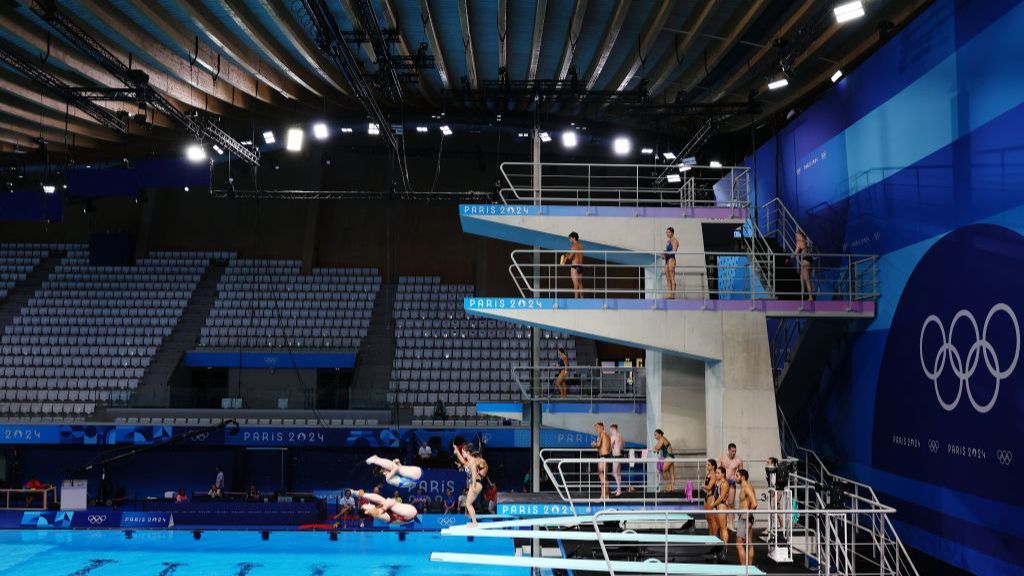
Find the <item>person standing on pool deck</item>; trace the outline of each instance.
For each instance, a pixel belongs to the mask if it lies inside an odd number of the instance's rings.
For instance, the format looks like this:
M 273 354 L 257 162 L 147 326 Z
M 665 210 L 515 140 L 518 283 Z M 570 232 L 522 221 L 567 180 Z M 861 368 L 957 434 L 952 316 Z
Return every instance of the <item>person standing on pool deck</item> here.
M 611 441 L 609 435 L 605 430 L 603 422 L 598 421 L 593 425 L 597 436 L 596 440 L 592 443 L 592 447 L 597 448 L 599 459 L 606 459 L 611 457 Z M 601 490 L 601 500 L 605 501 L 609 499 L 609 489 L 607 475 L 607 464 L 604 462 L 598 462 L 598 472 Z
M 583 298 L 583 256 L 584 246 L 579 240 L 579 236 L 577 232 L 573 231 L 568 235 L 570 246 L 570 252 L 563 257 L 563 263 L 570 265 L 570 275 L 572 280 L 574 295 L 575 298 Z
M 674 457 L 670 441 L 665 437 L 662 429 L 656 429 L 654 433 L 654 438 L 656 442 L 653 450 L 658 459 L 657 467 L 662 481 L 667 481 L 668 486 L 665 491 L 670 492 L 674 491 L 675 474 L 674 462 L 665 462 L 664 460 Z
M 623 457 L 624 440 L 619 431 L 617 424 L 613 423 L 610 427 L 610 431 L 611 449 L 613 458 L 618 459 Z M 621 463 L 617 459 L 613 464 L 612 473 L 615 480 L 616 486 L 615 496 L 621 496 Z
M 736 489 L 740 493 L 738 511 L 736 518 L 736 544 L 740 565 L 753 565 L 754 549 L 749 543 L 751 539 L 754 517 L 749 511 L 757 509 L 757 500 L 755 492 L 749 482 L 749 473 L 742 468 L 737 471 L 736 478 Z
M 666 230 L 667 241 L 663 255 L 664 263 L 664 273 L 667 285 L 668 294 L 666 299 L 674 299 L 676 290 L 676 254 L 679 248 L 679 241 L 674 235 L 674 228 L 669 226 Z

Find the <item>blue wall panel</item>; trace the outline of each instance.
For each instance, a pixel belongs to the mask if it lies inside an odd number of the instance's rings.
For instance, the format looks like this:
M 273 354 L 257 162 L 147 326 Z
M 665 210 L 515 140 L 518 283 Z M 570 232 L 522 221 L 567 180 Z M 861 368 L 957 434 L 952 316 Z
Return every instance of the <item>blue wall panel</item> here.
M 869 484 L 899 510 L 896 520 L 906 543 L 978 574 L 1024 573 L 1018 551 L 1024 543 L 1024 498 L 1011 487 L 1024 462 L 1024 359 L 1021 329 L 1024 306 L 1024 89 L 1024 1 L 937 0 L 930 8 L 746 161 L 756 167 L 759 202 L 779 196 L 804 226 L 819 249 L 880 254 L 881 297 L 876 319 L 850 343 L 842 360 L 825 374 L 808 408 L 800 406 L 796 426 L 817 450 L 838 461 L 846 473 Z

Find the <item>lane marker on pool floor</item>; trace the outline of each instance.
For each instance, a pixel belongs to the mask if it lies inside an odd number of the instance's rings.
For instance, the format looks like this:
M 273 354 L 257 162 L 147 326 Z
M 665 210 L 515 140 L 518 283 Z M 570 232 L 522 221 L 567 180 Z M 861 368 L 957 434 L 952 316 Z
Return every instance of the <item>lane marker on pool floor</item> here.
M 88 565 L 69 574 L 68 576 L 84 576 L 97 569 L 103 566 L 115 562 L 111 559 L 94 559 L 89 561 Z

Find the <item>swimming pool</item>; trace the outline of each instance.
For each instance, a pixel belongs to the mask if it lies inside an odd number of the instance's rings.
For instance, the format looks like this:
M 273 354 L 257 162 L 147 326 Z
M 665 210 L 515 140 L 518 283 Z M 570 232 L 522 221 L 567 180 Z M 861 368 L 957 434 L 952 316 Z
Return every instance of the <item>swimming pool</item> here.
M 330 541 L 327 533 L 272 532 L 265 542 L 258 531 L 204 531 L 200 540 L 195 540 L 191 531 L 135 531 L 129 541 L 120 530 L 0 530 L 0 576 L 343 576 L 481 576 L 481 566 L 429 563 L 431 551 L 467 552 L 489 554 L 513 554 L 511 541 L 479 538 L 470 543 L 464 538 L 442 536 L 428 532 L 408 533 L 402 542 L 397 533 L 373 532 L 339 532 L 337 541 Z M 486 576 L 527 576 L 530 570 L 523 568 L 486 567 Z

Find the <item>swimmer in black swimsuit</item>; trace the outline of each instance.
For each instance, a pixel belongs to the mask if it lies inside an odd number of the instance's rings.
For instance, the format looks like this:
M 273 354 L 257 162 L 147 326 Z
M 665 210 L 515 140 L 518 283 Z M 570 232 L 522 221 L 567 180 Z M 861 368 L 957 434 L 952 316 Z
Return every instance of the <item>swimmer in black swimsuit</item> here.
M 570 275 L 572 280 L 574 296 L 576 298 L 583 298 L 583 284 L 582 280 L 583 274 L 583 254 L 584 248 L 582 244 L 579 240 L 579 235 L 575 232 L 571 232 L 568 236 L 570 244 L 570 252 L 565 255 L 564 261 L 570 265 Z
M 674 235 L 674 228 L 669 226 L 666 230 L 667 241 L 664 254 L 662 255 L 664 262 L 664 274 L 666 281 L 668 293 L 666 298 L 670 299 L 674 299 L 676 290 L 676 253 L 679 247 L 679 241 Z
M 813 295 L 814 291 L 810 276 L 813 260 L 806 235 L 802 231 L 798 230 L 795 236 L 795 245 L 793 253 L 793 257 L 799 257 L 800 265 L 801 290 L 806 296 L 809 301 L 814 301 Z
M 565 398 L 568 396 L 568 389 L 567 382 L 569 375 L 568 369 L 569 363 L 569 359 L 567 353 L 561 348 L 557 348 L 560 369 L 556 377 L 555 386 L 557 388 L 560 397 Z

